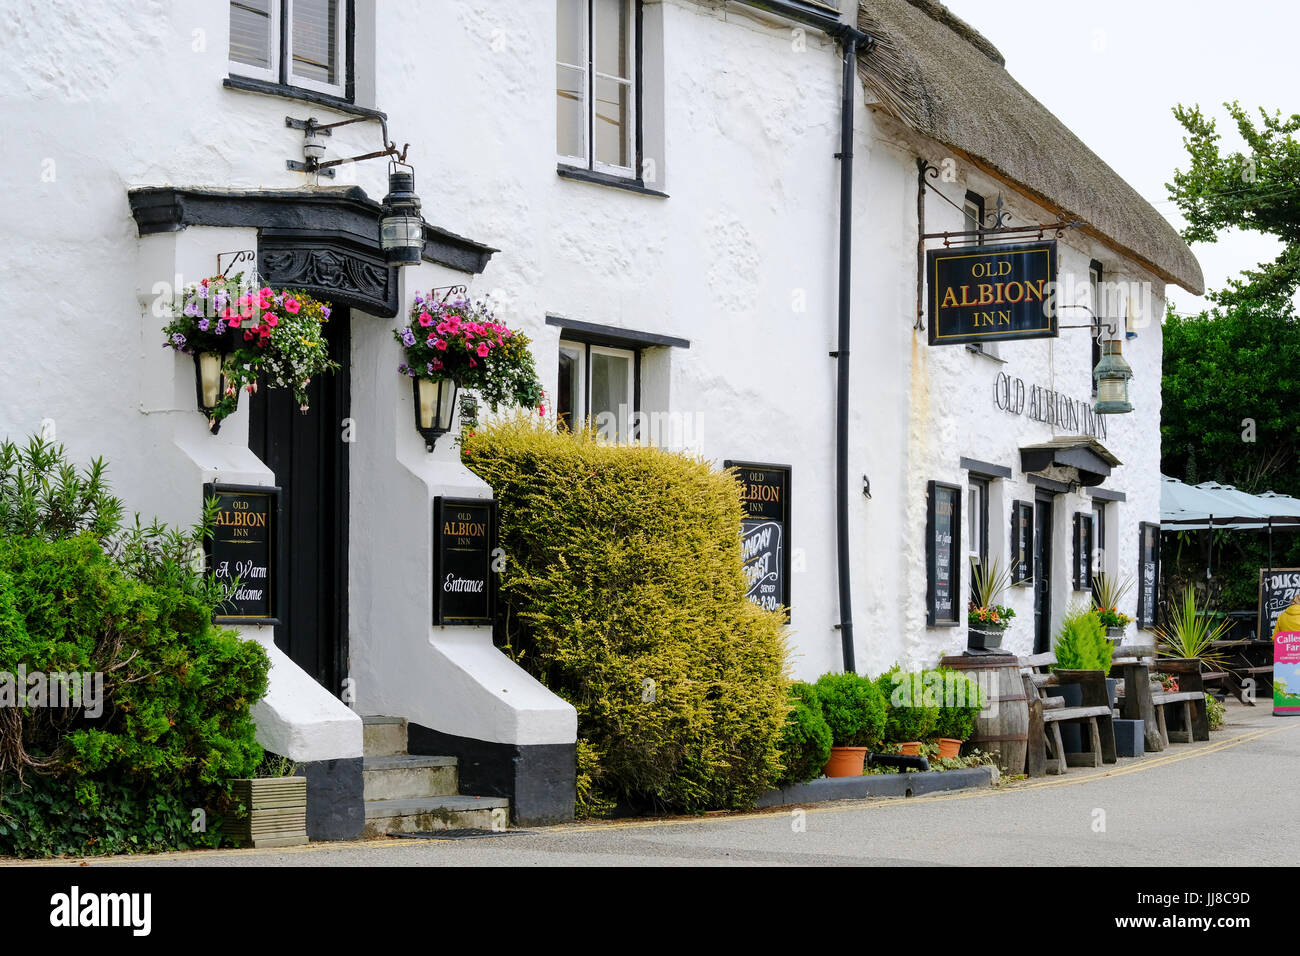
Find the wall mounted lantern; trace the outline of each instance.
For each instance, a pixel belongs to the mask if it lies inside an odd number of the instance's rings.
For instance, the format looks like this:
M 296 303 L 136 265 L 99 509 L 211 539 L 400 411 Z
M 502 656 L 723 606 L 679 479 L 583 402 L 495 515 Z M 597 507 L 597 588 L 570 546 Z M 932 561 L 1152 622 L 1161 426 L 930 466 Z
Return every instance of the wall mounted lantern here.
M 431 452 L 438 438 L 452 429 L 456 407 L 457 383 L 449 378 L 433 381 L 421 378 L 412 379 L 416 429 L 425 440 L 427 450 Z
M 1133 407 L 1128 398 L 1128 382 L 1133 376 L 1132 368 L 1122 355 L 1122 341 L 1118 339 L 1101 341 L 1102 355 L 1094 371 L 1094 377 L 1097 387 L 1097 400 L 1093 411 L 1098 414 L 1112 414 L 1133 412 Z
M 227 388 L 225 370 L 226 354 L 214 351 L 195 352 L 197 402 L 200 409 L 210 422 L 210 428 L 214 435 L 219 431 L 220 420 L 213 420 L 213 412 L 223 399 Z

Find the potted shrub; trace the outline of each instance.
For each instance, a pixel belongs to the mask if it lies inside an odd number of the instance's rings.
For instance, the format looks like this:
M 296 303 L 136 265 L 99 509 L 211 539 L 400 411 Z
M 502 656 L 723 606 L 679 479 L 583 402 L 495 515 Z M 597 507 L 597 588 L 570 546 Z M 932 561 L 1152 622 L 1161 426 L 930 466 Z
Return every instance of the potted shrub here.
M 830 758 L 832 745 L 832 733 L 823 715 L 821 702 L 814 687 L 808 683 L 796 682 L 790 686 L 789 699 L 791 709 L 787 716 L 779 746 L 784 770 L 776 783 L 781 786 L 812 780 L 820 774 Z
M 1230 627 L 1228 619 L 1214 620 L 1207 609 L 1198 608 L 1195 587 L 1188 585 L 1182 589 L 1179 601 L 1171 602 L 1165 621 L 1156 628 L 1157 656 L 1168 659 L 1201 661 L 1201 671 L 1224 671 L 1230 669 L 1225 655 L 1215 649 L 1214 644 L 1223 639 Z
M 973 734 L 978 716 L 983 708 L 983 701 L 978 683 L 966 674 L 949 668 L 940 668 L 926 674 L 927 684 L 932 673 L 940 675 L 937 683 L 942 689 L 934 731 L 940 758 L 950 759 L 959 756 L 961 745 Z
M 828 673 L 819 678 L 815 686 L 817 696 L 821 703 L 823 716 L 832 734 L 831 756 L 824 769 L 826 777 L 861 776 L 868 749 L 879 746 L 886 719 L 886 703 L 875 683 L 865 677 L 852 673 Z
M 919 756 L 922 742 L 932 734 L 938 718 L 939 709 L 933 687 L 927 688 L 924 682 L 924 675 L 919 673 L 905 673 L 896 668 L 878 677 L 877 685 L 887 705 L 884 738 L 885 745 L 896 747 L 898 753 L 907 756 Z
M 1117 646 L 1122 642 L 1126 629 L 1132 618 L 1118 610 L 1118 605 L 1133 585 L 1132 577 L 1128 576 L 1118 581 L 1112 576 L 1103 572 L 1096 574 L 1093 585 L 1094 608 L 1106 630 L 1107 637 Z
M 968 645 L 971 649 L 988 650 L 1000 648 L 1003 634 L 1010 625 L 1016 613 L 1012 608 L 995 603 L 1010 584 L 1009 572 L 1001 567 L 997 557 L 982 564 L 971 558 L 972 579 L 971 598 L 968 607 Z
M 1107 638 L 1105 628 L 1095 609 L 1077 603 L 1068 609 L 1057 632 L 1053 648 L 1057 661 L 1052 670 L 1100 670 L 1108 675 L 1115 645 Z M 1083 690 L 1076 684 L 1066 684 L 1058 687 L 1046 687 L 1046 694 L 1063 697 L 1066 707 L 1081 706 Z M 1067 751 L 1078 751 L 1083 748 L 1079 725 L 1067 723 L 1060 728 Z M 1107 677 L 1107 691 L 1112 707 L 1115 701 L 1118 681 Z

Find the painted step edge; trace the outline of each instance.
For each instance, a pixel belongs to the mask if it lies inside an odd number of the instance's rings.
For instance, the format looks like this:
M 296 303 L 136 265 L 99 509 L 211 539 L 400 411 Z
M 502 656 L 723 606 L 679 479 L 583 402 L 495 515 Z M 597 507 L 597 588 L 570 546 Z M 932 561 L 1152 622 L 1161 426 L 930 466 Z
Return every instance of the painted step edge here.
M 363 758 L 363 772 L 370 772 L 390 770 L 453 768 L 458 768 L 458 761 L 456 757 L 398 754 L 367 756 Z

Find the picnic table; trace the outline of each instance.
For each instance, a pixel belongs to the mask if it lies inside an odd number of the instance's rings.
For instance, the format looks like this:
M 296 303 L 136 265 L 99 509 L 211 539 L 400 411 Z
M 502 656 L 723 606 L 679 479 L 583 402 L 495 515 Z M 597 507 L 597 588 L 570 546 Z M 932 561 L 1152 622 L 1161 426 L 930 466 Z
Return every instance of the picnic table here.
M 1211 648 L 1227 657 L 1227 669 L 1223 672 L 1212 672 L 1201 675 L 1204 680 L 1212 676 L 1225 682 L 1227 687 L 1243 704 L 1254 706 L 1254 699 L 1248 699 L 1245 690 L 1245 680 L 1252 680 L 1261 692 L 1266 682 L 1270 696 L 1273 670 L 1273 643 L 1271 639 L 1264 640 L 1250 639 L 1214 641 Z

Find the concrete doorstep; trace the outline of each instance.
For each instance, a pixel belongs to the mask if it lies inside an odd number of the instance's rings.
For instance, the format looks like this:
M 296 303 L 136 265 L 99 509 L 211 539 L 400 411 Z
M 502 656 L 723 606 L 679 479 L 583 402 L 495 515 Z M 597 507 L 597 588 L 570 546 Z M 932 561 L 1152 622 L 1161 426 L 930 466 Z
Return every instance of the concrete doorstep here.
M 940 792 L 991 787 L 1000 777 L 997 767 L 979 766 L 954 770 L 889 774 L 873 774 L 851 777 L 821 778 L 767 792 L 759 797 L 756 807 L 762 809 L 798 804 L 877 797 L 910 797 Z

